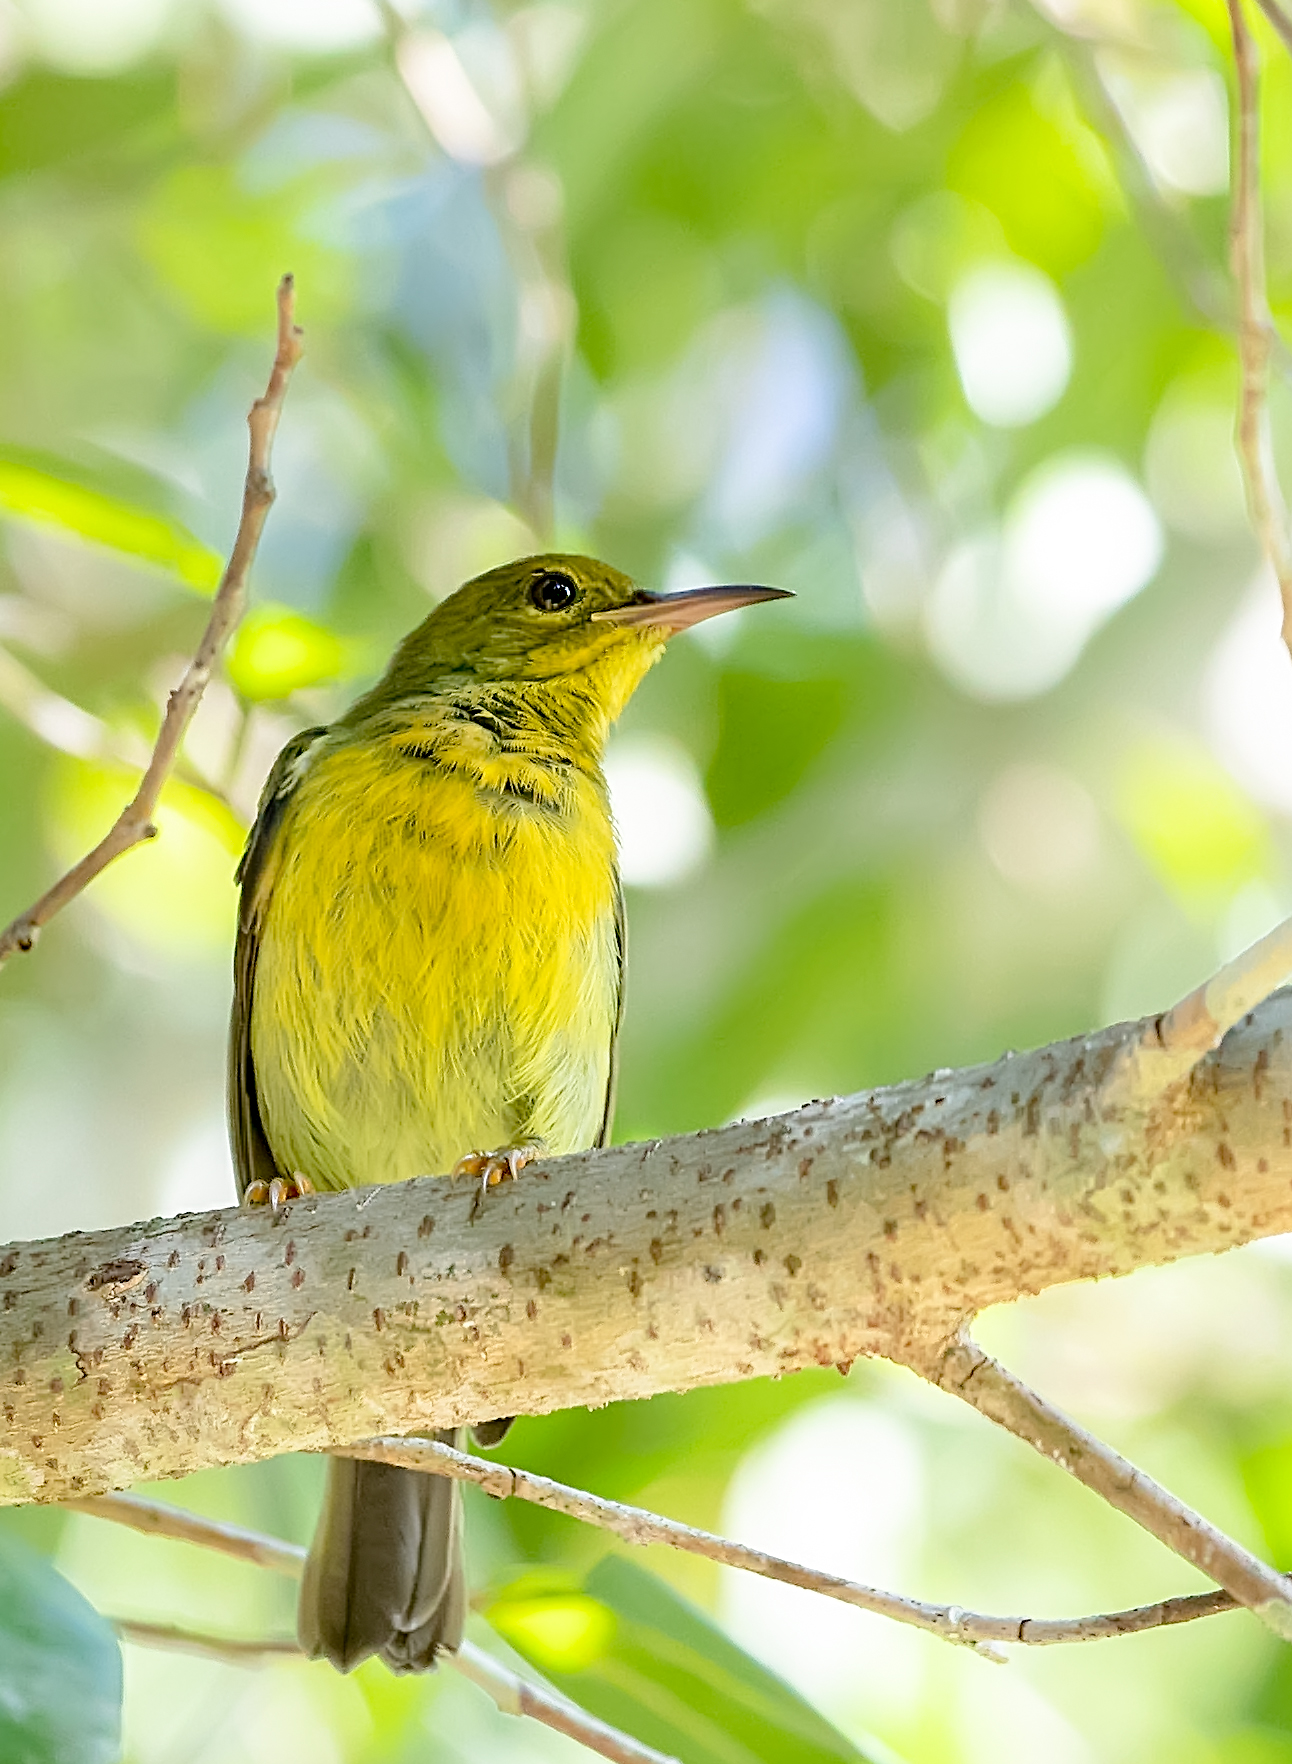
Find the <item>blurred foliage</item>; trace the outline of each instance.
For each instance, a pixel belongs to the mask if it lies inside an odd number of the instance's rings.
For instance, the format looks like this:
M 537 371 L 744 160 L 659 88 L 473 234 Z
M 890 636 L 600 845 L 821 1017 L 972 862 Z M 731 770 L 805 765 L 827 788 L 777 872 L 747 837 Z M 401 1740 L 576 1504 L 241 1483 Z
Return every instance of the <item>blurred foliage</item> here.
M 248 404 L 264 385 L 277 276 L 295 271 L 308 344 L 278 439 L 278 486 L 246 622 L 201 709 L 153 842 L 107 874 L 0 983 L 0 1237 L 25 1238 L 226 1202 L 233 1195 L 221 1113 L 234 855 L 269 762 L 293 729 L 339 710 L 428 606 L 466 576 L 547 540 L 595 551 L 653 585 L 764 579 L 799 597 L 681 638 L 632 703 L 611 757 L 628 870 L 632 949 L 618 1136 L 653 1136 L 984 1058 L 1168 1004 L 1292 907 L 1292 671 L 1248 529 L 1230 441 L 1236 375 L 1225 245 L 1229 64 L 1223 0 L 403 0 L 385 14 L 368 0 L 0 0 L 0 917 L 16 911 L 103 829 L 131 786 L 114 758 L 145 741 L 197 635 L 238 515 Z M 1153 1599 L 1191 1584 L 1181 1565 L 1019 1446 L 882 1366 L 520 1422 L 507 1448 L 535 1468 L 869 1581 L 964 1605 L 1054 1615 Z M 885 1745 L 910 1764 L 1263 1763 L 1292 1756 L 1292 1657 L 1245 1616 L 991 1666 L 924 1636 L 656 1550 L 649 1565 L 869 1756 Z M 1024 1374 L 1237 1534 L 1292 1566 L 1292 1275 L 1279 1245 L 1011 1307 L 982 1332 Z M 284 1665 L 255 1673 L 127 1648 L 124 1732 L 130 1764 L 572 1758 L 569 1744 L 500 1718 L 468 1684 Z M 49 1554 L 101 1610 L 254 1635 L 291 1625 L 290 1585 L 77 1516 L 6 1512 L 2 1530 Z M 641 1576 L 569 1520 L 469 1498 L 475 1586 L 634 1586 Z M 291 1459 L 188 1479 L 176 1495 L 201 1510 L 305 1540 L 318 1499 L 317 1463 Z M 1268 255 L 1274 313 L 1292 317 L 1292 64 L 1257 18 L 1265 60 Z M 1272 412 L 1276 450 L 1292 470 L 1283 357 Z M 660 1624 L 695 1638 L 702 1619 L 671 1606 Z M 642 1641 L 638 1692 L 664 1657 Z
M 112 1764 L 119 1755 L 121 1731 L 122 1665 L 120 1650 L 113 1630 L 46 1560 L 9 1536 L 0 1547 L 0 1755 L 19 1764 Z
M 784 1683 L 737 1648 L 712 1624 L 653 1576 L 620 1557 L 605 1557 L 581 1584 L 567 1576 L 531 1572 L 498 1591 L 485 1608 L 491 1624 L 505 1640 L 563 1692 L 621 1731 L 630 1732 L 669 1756 L 685 1757 L 692 1764 L 733 1764 L 764 1759 L 770 1764 L 866 1764 L 860 1753 Z

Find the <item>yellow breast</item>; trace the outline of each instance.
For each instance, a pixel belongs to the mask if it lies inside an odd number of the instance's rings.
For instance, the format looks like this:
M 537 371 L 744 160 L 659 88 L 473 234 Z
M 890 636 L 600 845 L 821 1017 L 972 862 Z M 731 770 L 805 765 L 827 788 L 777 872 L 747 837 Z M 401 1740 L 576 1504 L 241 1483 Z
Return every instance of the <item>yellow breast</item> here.
M 329 1189 L 446 1172 L 464 1152 L 540 1139 L 556 1154 L 594 1143 L 605 1108 L 620 976 L 613 831 L 600 777 L 586 768 L 491 760 L 484 732 L 454 725 L 449 766 L 443 732 L 418 739 L 418 730 L 323 746 L 288 806 L 276 840 L 278 866 L 261 933 L 252 1000 L 251 1043 L 262 1120 L 278 1163 Z

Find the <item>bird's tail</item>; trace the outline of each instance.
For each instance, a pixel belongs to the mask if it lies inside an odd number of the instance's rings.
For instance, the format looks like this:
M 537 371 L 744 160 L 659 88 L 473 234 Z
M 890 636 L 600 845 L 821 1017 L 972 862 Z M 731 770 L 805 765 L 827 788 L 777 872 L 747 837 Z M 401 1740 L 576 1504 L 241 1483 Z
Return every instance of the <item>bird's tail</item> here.
M 308 1657 L 325 1657 L 339 1670 L 348 1671 L 372 1654 L 379 1654 L 391 1670 L 399 1673 L 432 1669 L 438 1649 L 456 1650 L 462 1638 L 466 1606 L 462 1543 L 462 1504 L 458 1484 L 444 1477 L 379 1463 L 334 1457 L 330 1461 L 324 1504 L 306 1564 L 298 1608 L 298 1637 Z M 454 1446 L 462 1443 L 457 1431 L 434 1433 L 434 1439 Z

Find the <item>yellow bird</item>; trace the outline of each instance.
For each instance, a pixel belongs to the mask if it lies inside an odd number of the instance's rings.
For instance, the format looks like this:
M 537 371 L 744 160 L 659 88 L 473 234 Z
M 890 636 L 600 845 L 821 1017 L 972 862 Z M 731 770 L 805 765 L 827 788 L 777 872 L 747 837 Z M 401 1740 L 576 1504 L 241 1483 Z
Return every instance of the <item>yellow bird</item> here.
M 540 1153 L 561 1154 L 603 1143 L 610 1129 L 623 970 L 624 922 L 614 831 L 601 759 L 608 731 L 671 634 L 725 610 L 783 596 L 781 590 L 734 585 L 655 595 L 590 557 L 545 554 L 492 570 L 451 594 L 399 646 L 383 679 L 335 723 L 296 735 L 273 766 L 242 861 L 229 1077 L 231 1135 L 239 1192 L 249 1203 L 464 1170 L 491 1184 Z M 303 1648 L 347 1671 L 375 1652 L 395 1671 L 425 1670 L 460 1641 L 465 1610 L 459 1486 L 435 1475 L 335 1458 L 301 1590 L 298 1626 Z M 476 1425 L 481 1443 L 496 1444 L 508 1422 Z

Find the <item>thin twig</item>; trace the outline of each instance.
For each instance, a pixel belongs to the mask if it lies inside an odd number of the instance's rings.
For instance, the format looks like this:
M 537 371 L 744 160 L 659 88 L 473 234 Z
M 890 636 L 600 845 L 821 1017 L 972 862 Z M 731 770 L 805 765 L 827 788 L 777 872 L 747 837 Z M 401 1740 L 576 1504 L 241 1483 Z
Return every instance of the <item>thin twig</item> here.
M 1103 1086 L 1103 1100 L 1150 1106 L 1173 1084 L 1187 1077 L 1197 1064 L 1222 1041 L 1232 1028 L 1279 988 L 1292 980 L 1292 921 L 1287 919 L 1229 962 L 1160 1017 L 1148 1021 L 1142 1036 L 1126 1045 Z
M 965 1402 L 1035 1448 L 1141 1526 L 1223 1588 L 1284 1640 L 1292 1640 L 1292 1581 L 1251 1554 L 1112 1449 L 1042 1399 L 967 1337 L 960 1338 L 928 1365 L 911 1364 L 922 1376 Z
M 190 1631 L 179 1626 L 122 1618 L 108 1618 L 120 1639 L 140 1645 L 168 1649 L 236 1665 L 256 1665 L 283 1658 L 301 1658 L 301 1650 L 294 1638 L 252 1638 L 221 1636 L 205 1632 Z
M 1266 296 L 1260 180 L 1259 55 L 1243 11 L 1243 0 L 1227 0 L 1236 69 L 1238 103 L 1236 121 L 1230 233 L 1231 258 L 1239 296 L 1239 349 L 1241 381 L 1236 431 L 1236 442 L 1245 486 L 1249 517 L 1263 553 L 1278 581 L 1283 607 L 1282 639 L 1292 651 L 1292 550 L 1289 546 L 1287 512 L 1274 467 L 1267 408 L 1269 363 L 1274 333 Z
M 195 1514 L 175 1506 L 128 1493 L 110 1493 L 61 1503 L 68 1509 L 103 1518 L 143 1533 L 213 1549 L 247 1563 L 294 1577 L 300 1577 L 307 1552 L 299 1545 Z
M 270 470 L 273 443 L 291 374 L 302 352 L 301 332 L 294 322 L 295 296 L 293 279 L 289 274 L 281 280 L 277 294 L 278 322 L 276 355 L 265 395 L 254 403 L 249 414 L 250 454 L 239 527 L 203 636 L 178 686 L 171 692 L 155 747 L 137 791 L 106 836 L 39 899 L 0 933 L 0 963 L 33 947 L 42 927 L 74 898 L 118 856 L 156 835 L 153 817 L 165 783 L 175 765 L 182 742 L 218 658 L 242 614 L 246 598 L 248 576 L 275 493 Z
M 1099 1639 L 1185 1622 L 1238 1607 L 1223 1591 L 1187 1596 L 1115 1613 L 1056 1620 L 983 1614 L 909 1598 L 816 1570 L 627 1504 L 607 1499 L 523 1470 L 476 1457 L 433 1440 L 384 1437 L 348 1447 L 342 1455 L 396 1464 L 472 1483 L 497 1499 L 516 1498 L 608 1530 L 633 1545 L 664 1545 L 826 1596 L 932 1633 L 950 1642 L 977 1648 L 1003 1642 L 1045 1646 Z
M 607 1529 L 635 1544 L 664 1544 L 810 1590 L 922 1629 L 997 1659 L 996 1643 L 1048 1646 L 1110 1638 L 1175 1625 L 1242 1607 L 1223 1590 L 1182 1596 L 1135 1608 L 1071 1619 L 994 1616 L 905 1598 L 817 1572 L 624 1504 L 612 1502 L 523 1471 L 487 1462 L 433 1442 L 371 1441 L 372 1447 L 395 1445 L 402 1450 L 383 1459 L 472 1482 L 497 1498 L 520 1498 Z M 64 1503 L 68 1507 L 150 1534 L 209 1548 L 297 1579 L 307 1554 L 300 1546 L 213 1520 L 137 1495 L 111 1494 Z M 424 1444 L 436 1448 L 424 1454 L 407 1450 Z
M 1257 0 L 1258 5 L 1268 21 L 1288 49 L 1292 52 L 1292 21 L 1279 5 L 1277 0 Z
M 36 738 L 48 746 L 74 758 L 143 769 L 149 757 L 146 741 L 131 732 L 120 733 L 99 717 L 50 688 L 8 650 L 0 646 L 0 705 Z M 226 795 L 181 755 L 175 767 L 176 778 L 226 807 L 231 807 Z
M 1235 319 L 1228 281 L 1204 251 L 1184 212 L 1165 200 L 1124 115 L 1105 83 L 1092 42 L 1060 30 L 1053 33 L 1082 105 L 1112 153 L 1118 178 L 1138 225 L 1155 250 L 1162 265 L 1175 281 L 1179 292 L 1208 327 L 1228 333 Z
M 559 437 L 561 389 L 573 326 L 574 298 L 565 264 L 566 254 L 557 201 L 552 216 L 523 218 L 510 198 L 516 190 L 515 176 L 525 171 L 518 143 L 487 167 L 483 181 L 485 195 L 512 264 L 517 292 L 516 366 L 505 397 L 511 503 L 541 545 L 552 543 L 555 511 L 555 478 Z M 437 148 L 441 146 L 423 94 L 411 79 L 405 49 L 417 33 L 391 0 L 377 0 L 395 71 L 431 141 Z
M 606 1724 L 577 1705 L 544 1690 L 502 1666 L 492 1655 L 464 1640 L 456 1654 L 446 1657 L 446 1663 L 487 1693 L 503 1714 L 528 1717 L 563 1734 L 614 1764 L 681 1764 L 673 1755 L 663 1753 Z
M 527 1717 L 562 1733 L 615 1764 L 678 1764 L 678 1760 L 643 1744 L 604 1723 L 567 1700 L 548 1693 L 504 1667 L 486 1652 L 464 1639 L 456 1653 L 440 1655 L 442 1662 L 486 1692 L 502 1714 Z M 247 1639 L 188 1630 L 182 1627 L 121 1618 L 110 1619 L 120 1639 L 139 1645 L 178 1651 L 238 1666 L 256 1665 L 288 1658 L 302 1659 L 299 1644 L 292 1638 Z

